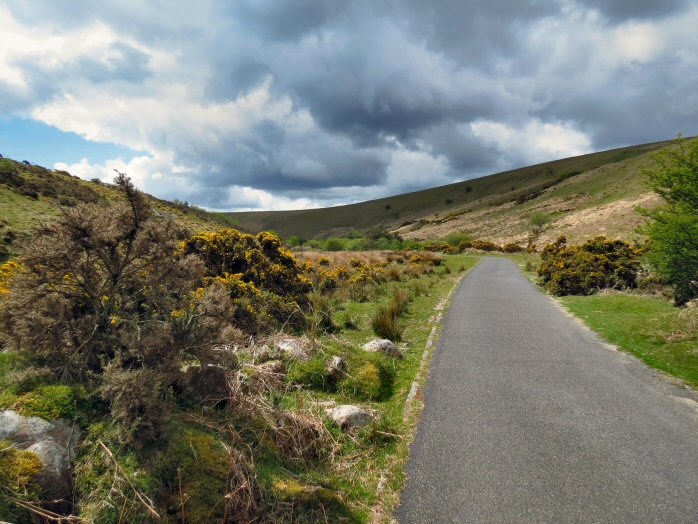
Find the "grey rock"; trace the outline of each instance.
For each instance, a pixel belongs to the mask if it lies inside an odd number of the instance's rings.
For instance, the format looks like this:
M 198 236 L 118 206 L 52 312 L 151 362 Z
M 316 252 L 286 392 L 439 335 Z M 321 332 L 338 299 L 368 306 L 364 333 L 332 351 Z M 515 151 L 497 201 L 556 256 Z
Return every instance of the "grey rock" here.
M 300 360 L 308 360 L 309 356 L 306 347 L 300 340 L 291 338 L 284 338 L 276 342 L 276 348 L 289 357 Z
M 333 380 L 339 380 L 343 376 L 346 365 L 344 361 L 341 357 L 334 355 L 327 367 L 328 372 L 330 376 Z
M 69 507 L 69 497 L 71 493 L 71 462 L 75 458 L 77 445 L 80 437 L 80 430 L 72 424 L 63 420 L 47 421 L 38 417 L 23 416 L 12 410 L 0 411 L 0 439 L 10 441 L 18 448 L 35 453 L 41 462 L 43 467 L 38 479 L 39 484 L 43 491 L 43 497 L 47 500 L 63 500 L 59 503 L 53 506 L 60 509 Z
M 373 420 L 373 416 L 367 411 L 355 405 L 340 405 L 326 410 L 327 415 L 343 430 L 350 430 L 358 427 L 362 427 L 368 424 Z
M 387 339 L 375 339 L 363 345 L 363 350 L 369 352 L 378 352 L 390 357 L 399 358 L 405 357 L 395 343 Z

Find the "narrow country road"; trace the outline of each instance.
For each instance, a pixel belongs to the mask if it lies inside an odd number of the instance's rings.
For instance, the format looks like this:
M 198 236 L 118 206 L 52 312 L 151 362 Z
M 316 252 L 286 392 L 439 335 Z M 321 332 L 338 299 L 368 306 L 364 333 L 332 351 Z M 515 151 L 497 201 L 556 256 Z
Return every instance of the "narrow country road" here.
M 696 398 L 694 393 L 674 384 L 629 355 L 611 350 L 598 337 L 575 321 L 530 283 L 511 260 L 485 257 L 457 289 L 445 320 L 424 395 L 425 407 L 411 451 L 407 485 L 395 514 L 400 523 L 524 522 L 698 522 L 698 410 L 687 397 Z

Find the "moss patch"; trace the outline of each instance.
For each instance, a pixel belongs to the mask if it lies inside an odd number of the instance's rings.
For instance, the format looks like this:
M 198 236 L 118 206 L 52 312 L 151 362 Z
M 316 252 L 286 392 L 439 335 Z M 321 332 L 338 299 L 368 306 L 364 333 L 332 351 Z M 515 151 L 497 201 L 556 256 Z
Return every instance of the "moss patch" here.
M 181 515 L 181 503 L 179 499 L 179 479 L 181 474 L 182 489 L 185 494 L 184 511 L 189 522 L 218 522 L 223 518 L 225 510 L 225 496 L 227 492 L 227 482 L 231 467 L 230 456 L 223 443 L 211 434 L 191 427 L 180 428 L 174 430 L 167 438 L 168 445 L 157 455 L 157 460 L 154 465 L 157 469 L 156 474 L 162 483 L 164 500 L 160 501 L 160 506 L 166 508 L 167 513 L 174 518 Z
M 12 408 L 22 415 L 39 417 L 49 420 L 53 420 L 61 418 L 73 420 L 77 417 L 78 393 L 76 389 L 65 385 L 46 385 L 38 387 L 34 390 L 16 397 L 12 404 Z
M 342 384 L 345 391 L 358 399 L 376 401 L 386 400 L 391 397 L 393 391 L 394 377 L 394 373 L 381 361 L 381 357 L 372 355 L 365 355 L 351 368 Z
M 28 518 L 18 506 L 10 501 L 8 497 L 15 497 L 25 499 L 35 498 L 38 494 L 39 488 L 36 482 L 36 477 L 41 471 L 43 467 L 37 455 L 32 452 L 15 448 L 10 441 L 0 439 L 0 519 L 12 522 L 29 522 Z

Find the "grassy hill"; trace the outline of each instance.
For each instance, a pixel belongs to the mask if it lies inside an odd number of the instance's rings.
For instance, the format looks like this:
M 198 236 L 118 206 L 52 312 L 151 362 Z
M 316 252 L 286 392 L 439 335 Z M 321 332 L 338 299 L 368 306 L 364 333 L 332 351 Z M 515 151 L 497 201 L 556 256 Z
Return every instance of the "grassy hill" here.
M 83 180 L 64 171 L 53 170 L 1 157 L 0 162 L 0 260 L 15 249 L 19 241 L 42 222 L 50 221 L 60 213 L 61 207 L 70 207 L 82 202 L 93 203 L 105 203 L 113 202 L 121 198 L 120 193 L 110 184 Z M 195 230 L 218 228 L 225 223 L 225 217 L 216 216 L 190 205 L 168 202 L 149 196 L 158 212 L 170 214 L 177 220 Z
M 670 142 L 660 142 L 622 148 L 553 161 L 425 190 L 349 205 L 309 210 L 226 213 L 232 220 L 253 231 L 272 229 L 284 236 L 296 235 L 307 239 L 326 236 L 339 236 L 353 229 L 363 229 L 378 226 L 400 233 L 405 238 L 423 239 L 443 237 L 454 231 L 466 230 L 474 236 L 498 241 L 525 240 L 531 235 L 530 214 L 543 213 L 551 219 L 540 239 L 546 238 L 562 230 L 569 231 L 572 238 L 582 238 L 600 232 L 622 237 L 631 237 L 640 219 L 634 209 L 638 205 L 652 205 L 655 201 L 645 183 L 639 167 L 651 163 L 651 154 Z

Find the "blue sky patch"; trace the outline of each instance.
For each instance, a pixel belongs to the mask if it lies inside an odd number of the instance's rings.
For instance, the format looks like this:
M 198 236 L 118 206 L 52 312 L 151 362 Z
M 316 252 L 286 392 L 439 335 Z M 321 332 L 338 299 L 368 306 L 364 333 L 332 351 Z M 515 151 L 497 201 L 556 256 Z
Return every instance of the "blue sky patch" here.
M 17 160 L 27 160 L 34 164 L 51 168 L 57 162 L 64 162 L 70 164 L 79 162 L 85 157 L 92 164 L 102 163 L 107 160 L 119 158 L 128 161 L 139 153 L 127 147 L 111 143 L 90 141 L 72 132 L 64 132 L 52 126 L 34 120 L 22 118 L 11 118 L 9 119 L 0 119 L 0 152 L 3 156 Z

